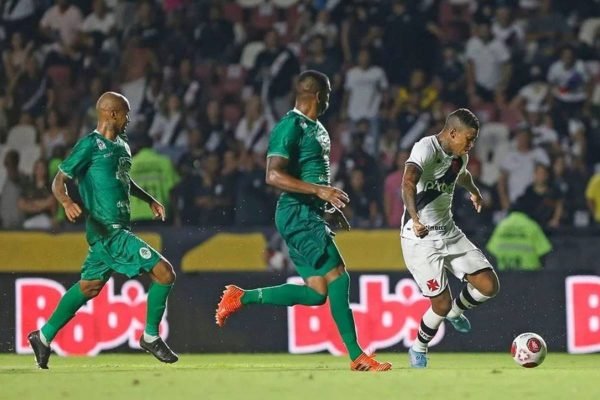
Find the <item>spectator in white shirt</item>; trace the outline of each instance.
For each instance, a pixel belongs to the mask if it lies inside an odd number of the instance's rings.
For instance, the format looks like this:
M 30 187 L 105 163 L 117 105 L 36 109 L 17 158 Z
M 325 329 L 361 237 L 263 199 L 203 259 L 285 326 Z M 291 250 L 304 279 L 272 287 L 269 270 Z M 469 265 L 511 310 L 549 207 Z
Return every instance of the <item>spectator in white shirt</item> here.
M 501 173 L 498 182 L 498 191 L 500 199 L 501 209 L 508 210 L 511 204 L 523 194 L 528 186 L 533 182 L 535 164 L 550 165 L 550 160 L 544 149 L 532 147 L 532 137 L 530 132 L 526 128 L 522 128 L 517 131 L 515 139 L 515 148 L 508 153 L 500 165 Z
M 235 138 L 242 143 L 244 150 L 249 153 L 254 153 L 258 155 L 265 155 L 267 149 L 270 131 L 274 125 L 274 120 L 270 118 L 268 113 L 263 113 L 263 109 L 260 97 L 255 95 L 248 98 L 245 104 L 245 109 L 244 114 L 237 126 L 235 132 Z
M 83 19 L 81 11 L 77 6 L 70 4 L 70 0 L 56 0 L 55 5 L 49 8 L 44 14 L 40 22 L 40 28 L 44 36 L 59 45 L 62 52 L 67 53 L 72 50 L 75 45 L 82 26 Z
M 563 117 L 568 118 L 576 117 L 580 113 L 587 96 L 587 84 L 589 80 L 589 76 L 586 70 L 584 62 L 576 57 L 574 49 L 570 47 L 564 47 L 560 53 L 560 59 L 554 62 L 549 69 L 547 79 L 553 88 L 551 90 L 554 97 L 556 109 Z
M 530 82 L 519 90 L 517 94 L 512 100 L 510 106 L 515 109 L 517 109 L 524 113 L 528 110 L 538 110 L 541 112 L 545 112 L 549 110 L 550 90 L 550 86 L 544 79 L 541 67 L 537 65 L 533 65 L 530 69 Z
M 360 50 L 358 57 L 358 64 L 350 69 L 346 72 L 343 112 L 343 117 L 349 119 L 353 125 L 360 120 L 364 118 L 370 120 L 371 130 L 367 139 L 367 146 L 369 150 L 372 155 L 377 147 L 377 142 L 379 134 L 379 113 L 381 104 L 387 100 L 387 96 L 388 82 L 386 74 L 382 68 L 371 64 L 371 56 L 369 50 L 365 48 Z
M 510 53 L 503 41 L 493 38 L 490 29 L 490 24 L 486 20 L 477 24 L 475 30 L 476 35 L 471 37 L 466 44 L 467 72 L 467 86 L 469 95 L 472 102 L 476 102 L 477 98 L 487 102 L 494 101 L 498 102 L 503 100 L 503 96 L 511 75 Z

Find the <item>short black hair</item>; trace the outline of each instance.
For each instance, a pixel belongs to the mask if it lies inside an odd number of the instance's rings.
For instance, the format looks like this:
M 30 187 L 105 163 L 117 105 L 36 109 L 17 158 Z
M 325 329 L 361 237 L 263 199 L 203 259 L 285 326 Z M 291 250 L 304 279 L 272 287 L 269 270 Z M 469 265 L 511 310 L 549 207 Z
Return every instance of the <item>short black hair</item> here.
M 311 88 L 312 90 L 314 85 L 314 92 L 320 92 L 328 88 L 328 84 L 329 78 L 325 74 L 315 70 L 306 70 L 299 74 L 298 81 L 298 85 L 306 89 Z
M 459 120 L 463 125 L 473 129 L 477 132 L 479 131 L 480 127 L 479 119 L 475 115 L 473 112 L 468 109 L 464 108 L 459 108 L 448 115 L 446 122 L 446 126 L 448 126 L 451 119 L 455 118 Z

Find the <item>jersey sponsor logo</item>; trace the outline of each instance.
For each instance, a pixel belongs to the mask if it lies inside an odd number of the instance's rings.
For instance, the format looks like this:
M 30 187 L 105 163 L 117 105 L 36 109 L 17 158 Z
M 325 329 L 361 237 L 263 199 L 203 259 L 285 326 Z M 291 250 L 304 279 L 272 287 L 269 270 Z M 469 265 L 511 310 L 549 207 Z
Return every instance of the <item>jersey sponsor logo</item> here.
M 448 183 L 443 181 L 437 180 L 432 180 L 430 181 L 426 181 L 424 184 L 424 191 L 430 190 L 434 190 L 438 192 L 450 194 L 452 194 L 452 193 L 454 189 L 454 183 Z
M 105 150 L 106 148 L 106 144 L 100 139 L 96 139 L 96 143 L 99 150 Z
M 151 255 L 151 251 L 146 247 L 141 247 L 139 251 L 140 256 L 144 259 L 150 259 Z
M 566 290 L 567 332 L 567 349 L 569 353 L 591 353 L 600 351 L 600 277 L 589 275 L 585 276 L 573 276 L 567 277 L 565 282 Z
M 75 316 L 58 334 L 52 343 L 53 350 L 60 355 L 95 355 L 104 350 L 114 349 L 126 343 L 131 348 L 139 349 L 139 339 L 145 326 L 147 302 L 147 293 L 140 282 L 133 280 L 126 281 L 119 291 L 115 290 L 114 280 L 110 279 L 97 297 L 91 300 L 77 312 Z M 32 352 L 27 340 L 28 333 L 39 328 L 47 321 L 66 290 L 63 286 L 54 280 L 41 278 L 20 278 L 15 281 L 16 309 L 15 331 L 16 335 L 16 352 L 22 354 Z M 160 336 L 164 338 L 168 336 L 169 326 L 165 315 L 159 327 Z
M 423 314 L 430 306 L 429 300 L 423 297 L 416 283 L 411 279 L 400 279 L 390 293 L 390 281 L 387 275 L 364 275 L 359 278 L 359 304 L 350 304 L 355 320 L 357 333 L 361 347 L 373 351 L 400 343 L 409 348 L 417 337 L 420 320 Z M 297 306 L 288 308 L 288 344 L 290 353 L 312 353 L 326 350 L 335 355 L 343 355 L 346 351 L 330 312 L 328 303 L 320 306 Z M 441 341 L 444 335 L 444 325 L 441 325 L 431 344 L 435 345 Z M 298 284 L 304 283 L 299 277 L 289 278 L 288 282 Z

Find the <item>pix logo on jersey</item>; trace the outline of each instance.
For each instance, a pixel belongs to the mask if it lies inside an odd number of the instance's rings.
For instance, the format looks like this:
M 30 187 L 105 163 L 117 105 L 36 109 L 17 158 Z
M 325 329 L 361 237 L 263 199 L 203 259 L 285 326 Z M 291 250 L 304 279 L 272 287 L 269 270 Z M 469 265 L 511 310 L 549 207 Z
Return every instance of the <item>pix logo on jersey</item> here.
M 52 343 L 53 350 L 60 355 L 95 355 L 104 350 L 115 348 L 126 343 L 131 348 L 139 348 L 139 338 L 143 331 L 146 317 L 147 295 L 141 283 L 132 279 L 124 283 L 119 294 L 115 293 L 114 282 L 111 278 L 97 297 L 91 300 L 79 310 L 73 319 L 61 330 Z M 22 278 L 15 281 L 16 299 L 16 353 L 31 353 L 32 351 L 27 340 L 28 333 L 41 327 L 48 319 L 65 291 L 64 287 L 53 280 L 40 278 Z M 169 327 L 165 315 L 159 328 L 162 337 L 167 338 Z
M 390 293 L 389 286 L 389 277 L 385 275 L 362 275 L 359 279 L 359 303 L 350 305 L 354 315 L 359 343 L 362 348 L 372 351 L 401 343 L 408 348 L 416 339 L 421 316 L 430 306 L 429 300 L 422 296 L 416 283 L 411 279 L 402 279 L 396 283 L 394 290 Z M 346 352 L 345 348 L 329 310 L 329 303 L 319 306 L 296 306 L 288 308 L 288 346 L 290 353 L 310 353 L 326 350 L 335 355 L 340 355 Z M 444 336 L 443 323 L 431 344 L 436 345 Z M 288 283 L 303 284 L 301 278 L 289 278 Z

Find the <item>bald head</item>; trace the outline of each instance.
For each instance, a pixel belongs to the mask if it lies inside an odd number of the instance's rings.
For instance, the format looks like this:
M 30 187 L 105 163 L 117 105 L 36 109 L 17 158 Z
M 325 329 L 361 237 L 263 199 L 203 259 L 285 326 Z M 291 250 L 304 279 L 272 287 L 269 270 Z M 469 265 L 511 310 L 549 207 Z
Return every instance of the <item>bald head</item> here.
M 123 134 L 129 121 L 129 116 L 130 106 L 128 100 L 121 94 L 114 92 L 105 92 L 98 99 L 96 106 L 98 117 L 98 130 L 103 134 L 110 136 Z
M 115 92 L 104 92 L 99 98 L 96 105 L 96 108 L 99 114 L 102 111 L 123 111 L 128 112 L 130 109 L 129 103 L 125 96 Z

